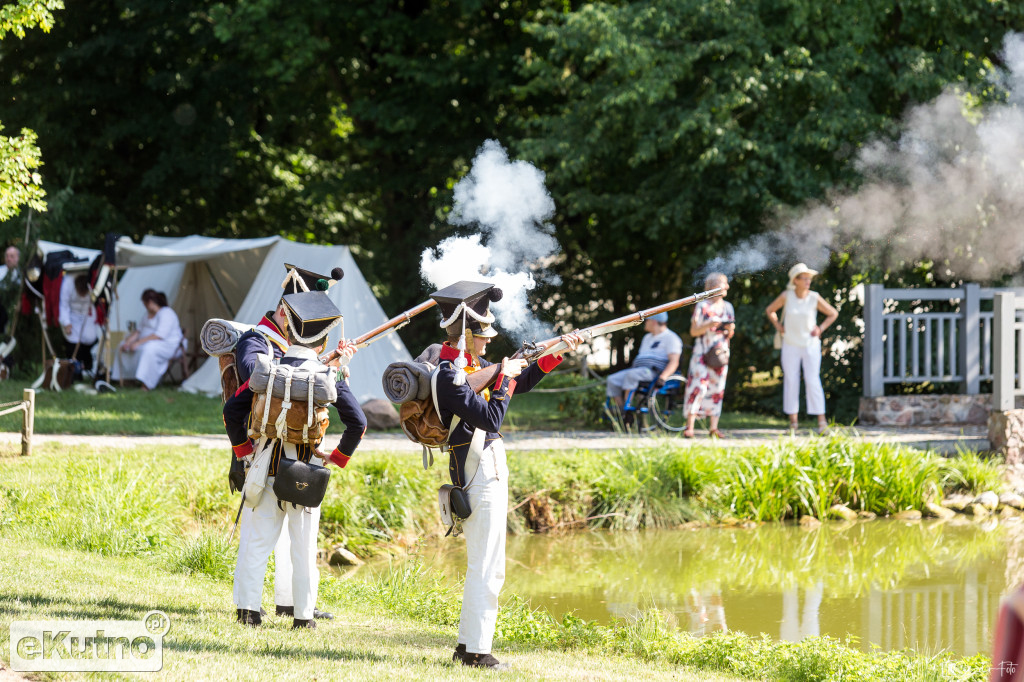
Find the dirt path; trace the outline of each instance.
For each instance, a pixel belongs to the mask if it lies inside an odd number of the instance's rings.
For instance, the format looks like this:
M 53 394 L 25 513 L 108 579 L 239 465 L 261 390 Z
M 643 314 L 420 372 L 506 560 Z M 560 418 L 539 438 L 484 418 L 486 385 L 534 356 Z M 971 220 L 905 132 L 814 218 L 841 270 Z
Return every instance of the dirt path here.
M 805 431 L 795 437 L 786 435 L 780 430 L 749 429 L 729 431 L 724 439 L 713 441 L 705 435 L 686 440 L 677 434 L 661 435 L 627 436 L 608 431 L 507 433 L 504 440 L 510 450 L 647 448 L 671 443 L 678 447 L 687 447 L 693 444 L 713 442 L 721 446 L 732 447 L 768 444 L 782 439 L 800 442 L 816 437 Z M 969 450 L 986 450 L 989 446 L 986 427 L 978 426 L 958 427 L 922 427 L 905 429 L 870 427 L 849 430 L 850 435 L 868 442 L 882 442 L 897 443 L 921 449 L 931 449 L 950 454 L 961 448 Z M 108 448 L 116 447 L 159 446 L 175 447 L 196 445 L 202 448 L 227 450 L 229 446 L 226 436 L 215 434 L 203 434 L 191 436 L 149 436 L 34 434 L 34 443 L 56 442 L 70 446 L 86 445 Z M 359 448 L 363 450 L 420 453 L 422 448 L 399 433 L 368 433 Z M 20 433 L 2 432 L 0 436 L 0 444 L 20 444 Z

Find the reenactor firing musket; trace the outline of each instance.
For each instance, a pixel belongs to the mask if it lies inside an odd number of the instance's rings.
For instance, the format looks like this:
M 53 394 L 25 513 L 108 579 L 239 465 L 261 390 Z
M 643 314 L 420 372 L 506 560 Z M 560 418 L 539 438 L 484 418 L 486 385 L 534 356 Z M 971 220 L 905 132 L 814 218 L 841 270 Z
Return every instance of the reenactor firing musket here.
M 407 325 L 413 317 L 427 310 L 436 305 L 436 301 L 430 299 L 390 319 L 383 324 L 354 339 L 353 343 L 357 349 L 362 349 Z M 325 364 L 329 364 L 337 360 L 342 354 L 337 348 L 320 357 L 320 361 Z
M 697 303 L 704 300 L 720 296 L 725 293 L 725 288 L 719 287 L 605 322 L 589 327 L 578 332 L 586 341 L 595 337 L 605 335 L 641 324 L 645 319 L 654 315 Z M 522 358 L 532 363 L 542 357 L 566 350 L 566 346 L 559 336 L 539 342 L 524 342 L 522 346 L 511 358 Z M 492 384 L 500 372 L 502 364 L 499 362 L 469 374 L 467 380 L 469 386 L 478 393 Z

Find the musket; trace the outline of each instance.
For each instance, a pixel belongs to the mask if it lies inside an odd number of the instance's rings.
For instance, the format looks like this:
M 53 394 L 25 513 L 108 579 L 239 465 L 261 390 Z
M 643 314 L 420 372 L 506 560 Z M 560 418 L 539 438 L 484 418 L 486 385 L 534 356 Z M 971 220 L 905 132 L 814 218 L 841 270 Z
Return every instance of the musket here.
M 436 301 L 432 299 L 428 300 L 390 319 L 383 324 L 352 340 L 357 349 L 362 349 L 410 323 L 411 318 L 427 310 L 436 305 Z M 335 349 L 320 357 L 321 362 L 326 364 L 336 359 L 341 354 Z
M 679 299 L 586 328 L 577 332 L 586 342 L 597 336 L 605 335 L 641 324 L 646 319 L 654 315 L 697 303 L 704 300 L 724 295 L 726 290 L 723 286 Z M 524 359 L 532 363 L 542 357 L 556 353 L 568 348 L 559 336 L 539 342 L 524 342 L 521 348 L 510 359 Z M 492 384 L 501 370 L 501 363 L 499 362 L 469 374 L 466 383 L 478 393 Z

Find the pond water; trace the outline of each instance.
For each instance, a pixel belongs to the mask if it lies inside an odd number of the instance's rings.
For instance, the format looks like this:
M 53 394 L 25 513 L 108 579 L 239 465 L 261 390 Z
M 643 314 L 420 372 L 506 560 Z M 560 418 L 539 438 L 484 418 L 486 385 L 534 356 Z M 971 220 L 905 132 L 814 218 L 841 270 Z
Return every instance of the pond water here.
M 928 654 L 949 650 L 964 655 L 991 652 L 991 636 L 1001 596 L 1024 581 L 1024 527 L 991 519 L 983 523 L 911 523 L 883 520 L 846 524 L 828 524 L 816 529 L 777 524 L 748 529 L 655 530 L 635 532 L 587 532 L 565 535 L 524 535 L 508 537 L 505 593 L 515 592 L 558 617 L 567 612 L 603 623 L 634 616 L 654 606 L 671 616 L 679 627 L 699 635 L 725 629 L 795 641 L 809 635 L 853 636 L 862 650 L 877 646 L 887 650 L 909 647 Z M 425 563 L 455 582 L 465 571 L 465 547 L 463 539 L 449 539 L 417 552 Z M 361 572 L 388 570 L 395 562 L 368 564 Z

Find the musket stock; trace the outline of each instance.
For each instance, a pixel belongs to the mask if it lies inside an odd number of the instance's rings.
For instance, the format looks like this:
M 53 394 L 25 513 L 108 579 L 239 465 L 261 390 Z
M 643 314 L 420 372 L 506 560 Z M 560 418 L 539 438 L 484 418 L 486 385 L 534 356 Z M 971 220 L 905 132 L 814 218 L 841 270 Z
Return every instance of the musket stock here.
M 592 326 L 577 332 L 586 342 L 595 337 L 611 333 L 640 324 L 648 317 L 697 303 L 704 300 L 724 295 L 725 288 L 719 287 L 693 295 Z M 559 336 L 540 342 L 524 342 L 521 348 L 511 357 L 515 359 L 521 358 L 533 362 L 544 356 L 559 352 L 568 348 Z M 477 393 L 493 384 L 501 370 L 501 362 L 476 371 L 468 375 L 467 384 Z

